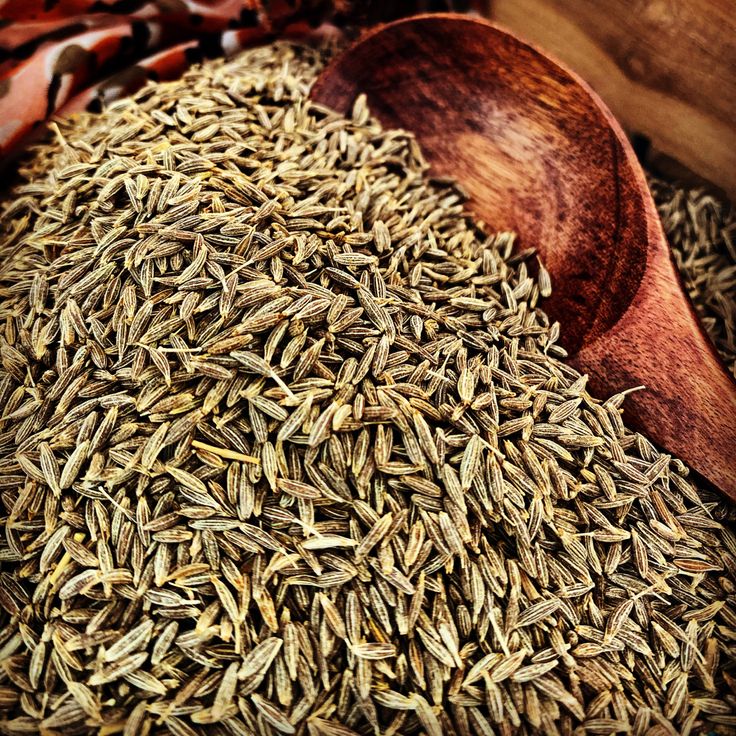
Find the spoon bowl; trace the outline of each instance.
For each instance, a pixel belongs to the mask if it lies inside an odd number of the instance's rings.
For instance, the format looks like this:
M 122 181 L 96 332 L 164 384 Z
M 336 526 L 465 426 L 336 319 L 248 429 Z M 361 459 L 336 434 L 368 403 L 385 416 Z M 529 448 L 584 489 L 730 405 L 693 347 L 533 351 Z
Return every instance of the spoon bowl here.
M 536 49 L 486 21 L 456 14 L 431 14 L 394 22 L 370 31 L 327 66 L 312 89 L 312 99 L 339 111 L 348 112 L 358 94 L 365 93 L 371 110 L 385 126 L 404 128 L 414 133 L 436 176 L 451 176 L 469 193 L 469 210 L 492 227 L 515 230 L 524 246 L 535 246 L 552 277 L 553 294 L 543 305 L 548 314 L 562 323 L 562 342 L 577 369 L 589 375 L 591 391 L 603 396 L 640 385 L 647 389 L 630 394 L 625 402 L 627 422 L 682 459 L 722 491 L 736 500 L 736 386 L 699 323 L 682 286 L 642 171 L 627 138 L 609 110 L 583 80 Z

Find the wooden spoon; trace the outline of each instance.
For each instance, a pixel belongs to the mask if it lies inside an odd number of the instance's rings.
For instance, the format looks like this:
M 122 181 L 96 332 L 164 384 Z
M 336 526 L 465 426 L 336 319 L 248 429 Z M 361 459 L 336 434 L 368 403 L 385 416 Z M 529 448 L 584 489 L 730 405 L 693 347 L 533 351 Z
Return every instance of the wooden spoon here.
M 454 14 L 431 14 L 398 21 L 370 31 L 326 68 L 312 89 L 313 99 L 339 111 L 348 111 L 359 92 L 365 92 L 372 112 L 386 125 L 414 132 L 436 175 L 452 176 L 470 194 L 470 209 L 493 228 L 515 229 L 524 245 L 537 247 L 553 281 L 553 296 L 543 304 L 551 317 L 562 322 L 562 343 L 579 371 L 589 374 L 591 390 L 601 396 L 642 385 L 647 389 L 630 394 L 625 403 L 628 421 L 736 500 L 736 386 L 701 326 L 682 287 L 643 174 L 624 132 L 599 98 L 579 77 L 527 44 L 486 21 Z

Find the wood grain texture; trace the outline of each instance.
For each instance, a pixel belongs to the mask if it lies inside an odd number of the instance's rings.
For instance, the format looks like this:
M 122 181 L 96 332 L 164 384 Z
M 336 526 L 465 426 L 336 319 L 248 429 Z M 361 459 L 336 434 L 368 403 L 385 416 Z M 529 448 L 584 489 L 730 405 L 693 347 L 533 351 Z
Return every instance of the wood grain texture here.
M 736 200 L 736 2 L 729 0 L 609 0 L 600 3 L 586 0 L 492 0 L 488 12 L 491 18 L 525 39 L 547 50 L 580 74 L 600 95 L 628 131 L 644 134 L 650 139 L 656 151 L 676 160 L 695 173 L 720 187 L 732 200 Z
M 574 363 L 591 378 L 591 388 L 599 397 L 641 384 L 648 388 L 627 398 L 627 419 L 736 500 L 736 386 L 720 361 L 683 292 L 642 172 L 623 131 L 596 95 L 583 82 L 538 51 L 484 21 L 461 16 L 435 15 L 400 21 L 369 33 L 325 70 L 312 91 L 314 99 L 342 111 L 349 110 L 358 92 L 366 92 L 371 109 L 385 124 L 414 131 L 436 174 L 452 176 L 471 194 L 470 209 L 492 227 L 516 229 L 523 244 L 538 247 L 553 279 L 553 297 L 544 304 L 549 314 L 563 324 L 563 343 L 572 353 Z

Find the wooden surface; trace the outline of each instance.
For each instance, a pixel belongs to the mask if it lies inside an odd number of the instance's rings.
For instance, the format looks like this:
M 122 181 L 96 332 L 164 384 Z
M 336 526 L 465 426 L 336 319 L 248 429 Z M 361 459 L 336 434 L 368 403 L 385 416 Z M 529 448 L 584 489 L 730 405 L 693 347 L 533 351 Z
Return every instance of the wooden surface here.
M 648 136 L 657 152 L 675 159 L 692 171 L 721 188 L 736 202 L 736 0 L 529 0 L 491 0 L 488 11 L 493 20 L 560 59 L 590 83 L 628 131 Z
M 590 375 L 592 392 L 600 397 L 642 384 L 648 388 L 627 397 L 628 420 L 736 500 L 736 386 L 717 356 L 681 288 L 643 173 L 623 131 L 588 86 L 541 54 L 488 23 L 463 16 L 434 15 L 401 21 L 369 33 L 325 70 L 311 93 L 318 101 L 347 112 L 359 92 L 366 92 L 371 110 L 387 125 L 414 131 L 436 174 L 453 176 L 471 194 L 470 209 L 493 227 L 517 230 L 523 245 L 537 246 L 553 278 L 553 295 L 544 308 L 563 324 L 563 344 L 572 352 L 574 365 Z

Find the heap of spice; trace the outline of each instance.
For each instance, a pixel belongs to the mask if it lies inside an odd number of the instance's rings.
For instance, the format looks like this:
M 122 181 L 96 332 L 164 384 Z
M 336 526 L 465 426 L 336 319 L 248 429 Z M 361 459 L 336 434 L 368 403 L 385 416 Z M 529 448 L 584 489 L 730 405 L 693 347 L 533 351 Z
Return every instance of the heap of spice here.
M 599 402 L 556 344 L 559 330 L 538 307 L 551 283 L 531 250 L 518 251 L 511 233 L 494 233 L 470 219 L 454 186 L 431 180 L 412 136 L 379 127 L 359 98 L 349 120 L 307 100 L 308 88 L 324 59 L 323 50 L 279 43 L 193 69 L 177 82 L 149 86 L 102 112 L 59 121 L 53 137 L 34 148 L 0 217 L 0 504 L 0 732 L 5 734 L 348 735 L 695 734 L 736 728 L 733 669 L 736 661 L 736 536 L 725 524 L 726 504 L 688 481 L 686 467 L 623 426 L 620 395 Z

